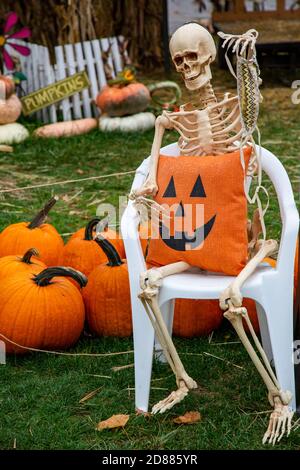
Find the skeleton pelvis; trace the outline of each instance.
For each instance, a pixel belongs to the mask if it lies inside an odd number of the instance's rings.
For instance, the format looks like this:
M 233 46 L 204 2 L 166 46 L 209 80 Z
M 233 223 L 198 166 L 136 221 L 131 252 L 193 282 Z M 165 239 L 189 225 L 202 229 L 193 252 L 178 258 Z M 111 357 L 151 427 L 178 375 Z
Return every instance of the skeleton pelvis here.
M 160 156 L 159 161 L 157 180 L 159 189 L 155 198 L 156 202 L 164 208 L 160 213 L 153 211 L 152 216 L 152 234 L 147 261 L 155 265 L 164 265 L 179 261 L 183 261 L 209 271 L 221 272 L 230 275 L 237 275 L 247 262 L 247 203 L 244 191 L 244 175 L 240 160 L 239 151 L 217 156 L 204 156 L 198 157 L 186 156 L 174 157 Z M 248 148 L 244 151 L 247 166 L 252 149 Z

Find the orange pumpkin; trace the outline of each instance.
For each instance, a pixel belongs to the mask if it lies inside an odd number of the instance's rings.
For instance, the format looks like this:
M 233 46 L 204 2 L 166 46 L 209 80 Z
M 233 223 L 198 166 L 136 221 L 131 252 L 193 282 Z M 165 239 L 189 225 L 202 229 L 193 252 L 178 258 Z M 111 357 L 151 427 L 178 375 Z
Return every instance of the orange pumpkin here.
M 34 275 L 28 272 L 21 272 L 2 280 L 0 288 L 0 338 L 6 342 L 6 352 L 11 353 L 25 353 L 27 350 L 14 345 L 5 339 L 2 335 L 21 346 L 43 349 L 65 349 L 77 341 L 83 329 L 85 316 L 83 299 L 80 292 L 66 277 L 74 278 L 82 287 L 86 285 L 87 279 L 84 275 L 70 268 L 58 267 L 52 267 L 44 270 Z
M 176 299 L 175 306 L 173 328 L 174 335 L 178 336 L 187 337 L 199 336 L 206 335 L 214 329 L 218 328 L 218 320 L 223 317 L 223 313 L 220 308 L 218 300 L 202 300 Z M 259 331 L 259 323 L 257 314 L 255 301 L 248 298 L 243 298 L 243 304 L 247 309 L 252 325 L 257 334 Z M 271 258 L 265 258 L 264 261 L 274 267 L 276 267 L 276 261 Z M 295 286 L 297 286 L 297 271 L 295 268 Z M 248 326 L 244 320 L 244 325 L 245 331 L 249 331 Z
M 27 250 L 23 256 L 19 255 L 10 255 L 0 258 L 0 280 L 4 279 L 16 273 L 27 272 L 31 274 L 36 274 L 46 268 L 45 264 L 36 257 L 39 255 L 37 249 L 32 248 Z
M 186 337 L 203 336 L 210 334 L 214 330 L 219 328 L 223 319 L 223 313 L 218 305 L 218 301 L 214 300 L 204 300 L 182 299 L 176 299 L 175 304 L 173 327 L 173 334 L 176 336 Z
M 141 83 L 132 83 L 125 86 L 104 86 L 96 98 L 96 105 L 100 108 L 101 112 L 106 114 L 111 117 L 118 117 L 135 114 L 144 111 L 150 103 L 150 94 L 148 88 Z
M 12 78 L 8 76 L 2 75 L 0 75 L 0 93 L 4 94 L 6 99 L 10 98 L 11 95 L 15 93 L 15 84 Z
M 109 240 L 99 236 L 96 241 L 107 255 L 108 263 L 100 265 L 90 273 L 88 286 L 83 291 L 83 295 L 86 311 L 87 321 L 91 331 L 100 336 L 114 336 L 125 337 L 131 335 L 132 331 L 131 305 L 130 296 L 128 272 L 126 261 L 122 261 L 118 253 Z
M 48 266 L 52 266 L 57 264 L 63 245 L 63 240 L 57 231 L 52 225 L 44 223 L 45 220 L 50 210 L 57 201 L 57 197 L 52 197 L 44 207 L 33 219 L 30 223 L 24 222 L 13 224 L 5 228 L 0 235 L 0 257 L 10 255 L 17 255 L 24 252 L 33 246 L 39 251 L 41 260 Z
M 104 229 L 104 230 L 99 234 L 110 241 L 115 247 L 119 254 L 122 259 L 126 257 L 125 254 L 125 250 L 123 241 L 120 234 L 106 225 Z M 82 240 L 84 239 L 86 231 L 86 227 L 80 229 L 70 236 L 69 242 L 74 239 L 78 238 Z M 96 233 L 95 230 L 92 230 L 92 237 L 93 239 Z M 96 218 L 93 220 L 100 222 L 101 218 Z M 103 262 L 106 261 L 106 257 L 105 257 Z
M 93 239 L 93 230 L 100 221 L 100 218 L 93 218 L 86 226 L 83 237 L 74 237 L 69 240 L 62 250 L 60 260 L 60 264 L 66 266 L 70 266 L 82 272 L 86 275 L 89 275 L 91 271 L 99 265 L 107 260 L 105 253 Z
M 13 93 L 10 97 L 5 100 L 0 100 L 0 124 L 5 124 L 14 123 L 19 117 L 21 113 L 22 107 L 22 105 L 20 99 L 14 94 Z

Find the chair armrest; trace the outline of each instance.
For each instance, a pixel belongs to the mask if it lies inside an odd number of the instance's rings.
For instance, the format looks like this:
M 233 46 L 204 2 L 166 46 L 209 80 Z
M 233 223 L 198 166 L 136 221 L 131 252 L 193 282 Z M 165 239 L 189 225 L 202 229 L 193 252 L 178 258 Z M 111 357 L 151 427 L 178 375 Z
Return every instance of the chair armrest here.
M 296 245 L 299 228 L 299 215 L 295 205 L 293 204 L 288 208 L 286 207 L 283 214 L 281 214 L 283 224 L 281 237 L 278 256 L 277 269 L 279 271 L 286 276 L 290 274 L 292 280 L 294 273 L 295 253 L 296 249 Z
M 146 270 L 146 265 L 143 253 L 139 236 L 138 228 L 140 221 L 140 217 L 134 205 L 133 201 L 129 200 L 128 204 L 123 214 L 121 222 L 121 232 L 124 243 L 128 267 L 131 289 L 132 290 L 137 290 L 139 283 L 139 275 Z M 136 189 L 141 187 L 147 177 L 150 157 L 143 161 L 136 171 L 131 190 Z

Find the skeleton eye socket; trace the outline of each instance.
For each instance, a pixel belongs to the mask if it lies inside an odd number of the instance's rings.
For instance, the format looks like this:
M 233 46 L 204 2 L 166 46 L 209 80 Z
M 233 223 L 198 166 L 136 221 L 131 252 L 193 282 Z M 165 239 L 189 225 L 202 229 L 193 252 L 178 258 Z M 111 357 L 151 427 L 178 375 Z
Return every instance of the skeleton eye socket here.
M 198 56 L 196 52 L 191 52 L 187 53 L 185 57 L 188 59 L 186 60 L 192 61 L 196 61 L 198 58 Z
M 174 61 L 177 66 L 180 66 L 183 62 L 183 58 L 179 56 L 177 57 L 176 58 L 175 56 Z

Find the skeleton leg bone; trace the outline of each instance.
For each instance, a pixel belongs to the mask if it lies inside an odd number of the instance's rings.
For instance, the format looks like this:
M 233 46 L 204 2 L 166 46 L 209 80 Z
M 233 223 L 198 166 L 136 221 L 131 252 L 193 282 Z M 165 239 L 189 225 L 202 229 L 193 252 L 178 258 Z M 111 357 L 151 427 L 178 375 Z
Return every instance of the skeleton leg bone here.
M 263 243 L 257 254 L 253 257 L 231 285 L 222 294 L 220 300 L 220 305 L 223 310 L 228 310 L 223 314 L 232 324 L 266 386 L 269 393 L 268 397 L 271 405 L 275 408 L 271 414 L 268 428 L 263 438 L 263 443 L 267 442 L 272 445 L 281 440 L 286 431 L 288 436 L 291 429 L 291 424 L 293 413 L 288 406 L 291 400 L 292 396 L 289 391 L 282 391 L 274 373 L 269 363 L 265 353 L 254 331 L 246 309 L 242 306 L 242 296 L 240 290 L 243 284 L 252 273 L 260 262 L 268 255 L 274 252 L 277 248 L 277 244 L 274 240 L 270 240 Z M 261 361 L 246 334 L 243 325 L 242 316 L 244 316 L 255 344 L 262 358 L 264 365 Z
M 158 303 L 158 290 L 163 278 L 171 274 L 182 272 L 188 269 L 189 265 L 183 262 L 179 262 L 159 268 L 154 268 L 149 270 L 141 276 L 141 284 L 142 292 L 139 297 L 142 301 L 146 311 L 154 328 L 155 332 L 164 352 L 166 358 L 176 377 L 176 381 L 178 389 L 170 394 L 167 398 L 156 404 L 152 409 L 152 413 L 163 412 L 173 407 L 174 405 L 183 400 L 191 389 L 197 388 L 196 382 L 188 376 L 180 359 L 164 321 Z

